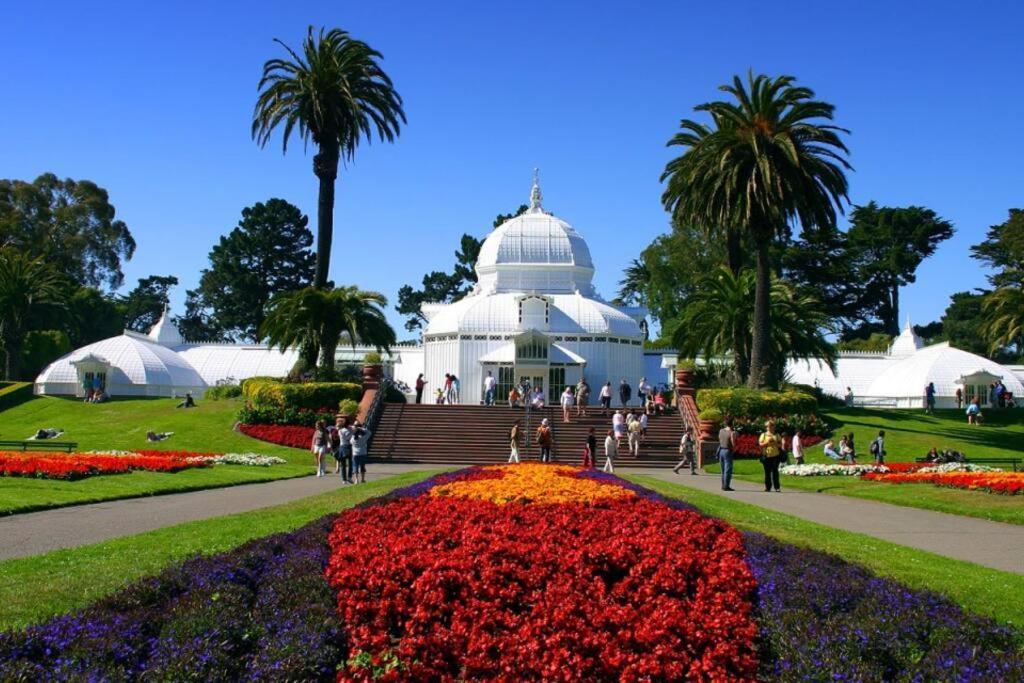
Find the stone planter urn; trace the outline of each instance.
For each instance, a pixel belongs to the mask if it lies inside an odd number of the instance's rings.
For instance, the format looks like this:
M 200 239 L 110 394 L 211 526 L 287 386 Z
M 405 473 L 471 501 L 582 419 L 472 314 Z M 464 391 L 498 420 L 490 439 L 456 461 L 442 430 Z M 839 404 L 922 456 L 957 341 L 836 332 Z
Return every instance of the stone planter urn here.
M 687 368 L 685 369 L 677 369 L 675 373 L 675 381 L 677 389 L 692 387 L 695 379 L 695 370 Z
M 700 439 L 704 441 L 712 440 L 717 438 L 717 432 L 720 424 L 714 420 L 708 420 L 700 419 L 699 423 Z
M 380 364 L 365 364 L 362 369 L 362 374 L 364 382 L 368 381 L 373 382 L 379 382 L 383 375 L 383 366 Z

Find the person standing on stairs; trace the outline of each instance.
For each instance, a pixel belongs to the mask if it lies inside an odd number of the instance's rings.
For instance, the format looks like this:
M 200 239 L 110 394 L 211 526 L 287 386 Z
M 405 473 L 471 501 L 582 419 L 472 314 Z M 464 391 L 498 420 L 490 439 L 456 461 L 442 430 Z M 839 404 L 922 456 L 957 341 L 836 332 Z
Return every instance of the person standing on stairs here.
M 490 406 L 494 405 L 495 394 L 497 382 L 493 376 L 491 371 L 488 371 L 483 383 L 484 391 L 484 402 L 486 406 Z
M 624 377 L 620 382 L 619 395 L 621 405 L 624 409 L 632 398 L 632 389 Z
M 536 441 L 540 450 L 540 456 L 541 462 L 548 463 L 552 461 L 551 452 L 553 437 L 551 427 L 548 419 L 544 418 L 537 430 L 536 435 Z
M 641 423 L 634 415 L 633 418 L 629 423 L 627 428 L 628 434 L 628 442 L 630 454 L 635 458 L 639 456 L 639 452 L 641 440 Z
M 508 463 L 513 464 L 511 463 L 519 464 L 520 462 L 519 448 L 521 440 L 521 432 L 520 421 L 516 420 L 510 430 L 508 436 L 509 438 L 510 452 Z
M 424 378 L 424 374 L 420 373 L 417 378 L 415 385 L 416 397 L 415 404 L 422 404 L 422 398 L 424 389 L 427 383 Z
M 617 455 L 617 442 L 613 435 L 613 431 L 609 430 L 607 433 L 604 444 L 605 460 L 603 471 L 607 473 L 614 473 L 614 460 Z
M 577 417 L 584 416 L 587 414 L 586 409 L 589 401 L 590 391 L 589 385 L 582 376 L 576 387 L 576 411 Z
M 600 393 L 600 402 L 603 410 L 602 414 L 606 417 L 610 409 L 612 396 L 612 389 L 610 380 L 602 386 Z
M 563 422 L 570 423 L 570 416 L 572 408 L 575 403 L 575 398 L 572 387 L 566 386 L 561 396 L 560 402 L 561 404 L 563 415 Z
M 584 448 L 583 464 L 581 465 L 585 468 L 594 468 L 596 461 L 596 453 L 597 441 L 594 427 L 590 427 Z

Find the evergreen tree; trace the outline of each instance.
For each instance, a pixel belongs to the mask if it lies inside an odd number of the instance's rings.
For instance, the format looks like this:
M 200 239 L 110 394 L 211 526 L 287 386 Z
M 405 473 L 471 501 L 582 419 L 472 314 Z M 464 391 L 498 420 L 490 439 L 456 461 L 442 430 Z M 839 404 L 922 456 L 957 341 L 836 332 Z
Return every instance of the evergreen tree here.
M 164 276 L 154 275 L 144 278 L 140 278 L 136 287 L 120 300 L 125 329 L 146 333 L 155 325 L 169 304 L 169 289 L 178 284 L 178 279 L 173 276 Z

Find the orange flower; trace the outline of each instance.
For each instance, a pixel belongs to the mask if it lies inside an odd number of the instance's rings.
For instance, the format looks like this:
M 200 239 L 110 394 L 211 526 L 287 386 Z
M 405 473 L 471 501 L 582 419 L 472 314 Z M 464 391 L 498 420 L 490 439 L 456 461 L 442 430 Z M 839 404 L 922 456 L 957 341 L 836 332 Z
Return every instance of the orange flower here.
M 481 479 L 457 481 L 434 487 L 430 491 L 430 496 L 441 497 L 448 496 L 503 504 L 512 502 L 541 504 L 576 503 L 588 503 L 600 500 L 615 499 L 636 495 L 633 491 L 624 487 L 577 476 L 581 468 L 567 466 L 530 463 L 484 467 L 484 471 L 500 473 L 500 477 Z

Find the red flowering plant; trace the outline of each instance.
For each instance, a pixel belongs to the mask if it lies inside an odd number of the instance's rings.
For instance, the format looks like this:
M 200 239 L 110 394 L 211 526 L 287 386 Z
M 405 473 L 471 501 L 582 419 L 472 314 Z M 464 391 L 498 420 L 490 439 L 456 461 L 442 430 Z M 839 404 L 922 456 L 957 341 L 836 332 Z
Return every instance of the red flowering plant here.
M 297 448 L 308 449 L 311 445 L 314 431 L 313 427 L 294 425 L 256 424 L 239 424 L 238 429 L 244 434 L 253 438 L 272 443 Z
M 734 456 L 743 457 L 758 457 L 762 454 L 762 450 L 759 444 L 759 434 L 737 434 L 735 437 L 735 448 L 733 452 Z M 824 440 L 821 436 L 807 435 L 800 438 L 804 449 L 815 445 Z M 791 449 L 792 441 L 791 437 L 785 436 L 783 439 L 783 448 L 788 451 Z
M 537 496 L 508 496 L 502 477 L 474 477 L 473 485 L 461 488 L 448 481 L 443 496 L 427 493 L 341 513 L 330 536 L 331 557 L 325 574 L 337 593 L 338 610 L 347 631 L 349 650 L 338 680 L 754 680 L 757 669 L 753 599 L 755 585 L 739 533 L 722 522 L 642 497 L 623 487 L 602 497 L 593 495 L 594 479 L 579 486 L 587 502 L 525 503 Z M 491 481 L 498 493 L 493 498 L 480 497 Z M 537 476 L 529 472 L 521 480 L 529 486 Z M 567 476 L 550 466 L 551 477 Z M 562 484 L 560 496 L 572 489 Z
M 97 475 L 115 474 L 138 470 L 158 472 L 176 472 L 188 468 L 209 466 L 210 462 L 195 459 L 196 453 L 176 452 L 145 451 L 123 454 L 103 454 L 81 453 L 65 454 L 9 452 L 0 452 L 0 476 L 14 476 L 72 480 Z
M 1005 495 L 1024 494 L 1024 472 L 907 472 L 903 473 L 873 474 L 869 473 L 861 476 L 865 479 L 895 484 L 918 483 L 931 484 L 937 486 L 980 491 Z

